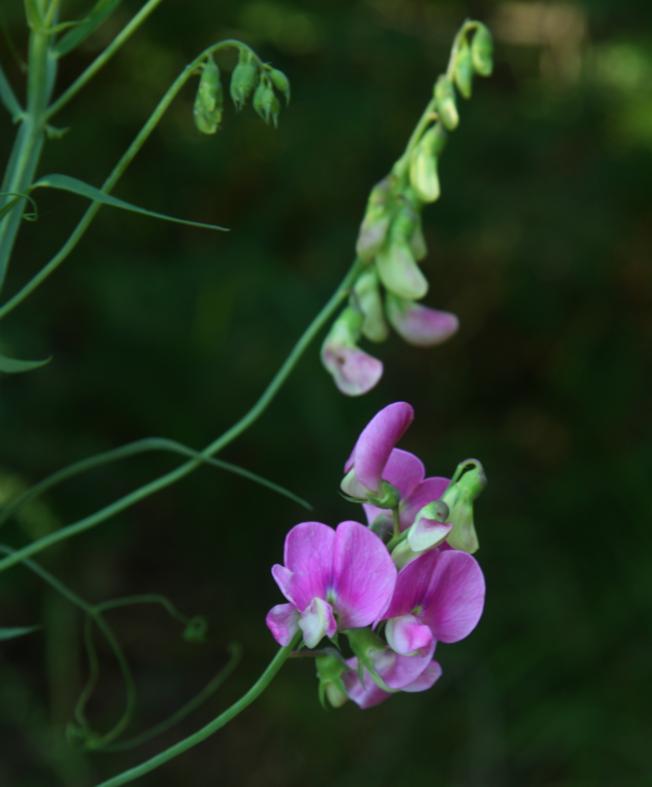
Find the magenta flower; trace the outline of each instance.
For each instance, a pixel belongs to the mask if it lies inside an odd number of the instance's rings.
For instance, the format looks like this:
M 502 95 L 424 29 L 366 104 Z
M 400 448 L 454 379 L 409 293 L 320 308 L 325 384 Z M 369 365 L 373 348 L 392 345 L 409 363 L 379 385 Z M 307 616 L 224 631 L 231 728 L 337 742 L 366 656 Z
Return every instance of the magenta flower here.
M 420 459 L 413 454 L 399 449 L 393 448 L 383 470 L 383 479 L 390 483 L 400 493 L 400 501 L 398 509 L 401 530 L 407 529 L 413 524 L 419 511 L 425 506 L 433 501 L 440 499 L 448 487 L 450 482 L 448 478 L 442 477 L 431 477 L 425 478 L 425 468 Z M 363 505 L 369 523 L 371 526 L 378 517 L 391 517 L 391 511 L 368 503 Z M 447 529 L 444 536 L 451 530 L 450 526 L 444 525 Z
M 353 497 L 360 499 L 364 499 L 381 494 L 381 483 L 384 479 L 385 470 L 392 451 L 411 423 L 414 417 L 414 410 L 407 402 L 397 402 L 387 406 L 377 413 L 362 431 L 344 468 L 347 474 L 341 485 L 343 491 Z
M 333 637 L 338 630 L 366 627 L 382 617 L 392 598 L 396 581 L 397 571 L 385 546 L 377 536 L 362 524 L 350 520 L 339 524 L 335 530 L 320 522 L 304 522 L 293 527 L 286 536 L 284 554 L 284 565 L 273 565 L 272 574 L 281 591 L 290 603 L 274 606 L 268 614 L 266 620 L 269 630 L 280 645 L 287 645 L 299 629 L 303 632 L 303 639 L 307 647 L 314 648 L 324 636 Z
M 387 687 L 394 691 L 417 692 L 428 690 L 443 673 L 440 664 L 432 659 L 435 645 L 432 643 L 427 647 L 412 656 L 400 655 L 387 648 L 379 648 L 370 655 L 375 670 Z M 391 697 L 391 693 L 384 690 L 374 681 L 368 670 L 364 669 L 360 675 L 358 658 L 347 660 L 347 665 L 350 669 L 343 676 L 344 687 L 350 699 L 363 709 L 375 706 Z
M 394 597 L 382 618 L 387 620 L 385 634 L 389 645 L 397 654 L 408 655 L 438 641 L 450 643 L 463 639 L 475 628 L 482 614 L 485 595 L 485 584 L 483 574 L 477 561 L 468 553 L 450 549 L 436 549 L 425 553 L 399 571 Z
M 388 319 L 396 331 L 404 340 L 413 345 L 427 347 L 442 343 L 452 336 L 459 328 L 459 321 L 456 315 L 448 312 L 432 309 L 406 299 L 388 293 L 387 300 L 387 315 Z

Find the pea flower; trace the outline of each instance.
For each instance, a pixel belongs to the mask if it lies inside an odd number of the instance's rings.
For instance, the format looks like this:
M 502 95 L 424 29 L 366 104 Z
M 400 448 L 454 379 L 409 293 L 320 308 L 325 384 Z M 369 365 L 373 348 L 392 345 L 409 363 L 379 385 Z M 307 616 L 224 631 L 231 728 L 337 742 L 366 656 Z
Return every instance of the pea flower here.
M 334 529 L 325 524 L 317 522 L 302 522 L 290 530 L 285 540 L 284 565 L 275 564 L 272 569 L 273 578 L 289 603 L 272 607 L 265 621 L 278 644 L 287 645 L 300 629 L 307 648 L 314 648 L 324 636 L 332 637 L 340 630 L 366 627 L 381 618 L 391 601 L 396 581 L 397 571 L 385 546 L 377 536 L 362 524 L 352 521 L 344 521 Z
M 352 308 L 347 308 L 335 322 L 324 342 L 321 352 L 322 363 L 331 374 L 340 391 L 350 396 L 362 395 L 374 387 L 382 376 L 383 368 L 382 362 L 359 348 L 357 342 L 362 334 L 364 318 L 360 312 Z
M 385 634 L 389 646 L 399 655 L 408 655 L 420 649 L 426 648 L 438 641 L 445 643 L 457 642 L 470 634 L 478 623 L 483 611 L 485 594 L 485 583 L 483 574 L 477 561 L 468 553 L 447 548 L 440 548 L 426 552 L 411 562 L 399 572 L 392 601 L 382 618 L 386 620 Z
M 392 508 L 398 501 L 398 493 L 386 481 L 384 477 L 385 469 L 394 448 L 413 420 L 414 412 L 412 406 L 405 402 L 396 402 L 387 406 L 377 413 L 362 431 L 344 468 L 346 475 L 341 485 L 342 491 L 353 498 L 370 501 L 385 508 Z

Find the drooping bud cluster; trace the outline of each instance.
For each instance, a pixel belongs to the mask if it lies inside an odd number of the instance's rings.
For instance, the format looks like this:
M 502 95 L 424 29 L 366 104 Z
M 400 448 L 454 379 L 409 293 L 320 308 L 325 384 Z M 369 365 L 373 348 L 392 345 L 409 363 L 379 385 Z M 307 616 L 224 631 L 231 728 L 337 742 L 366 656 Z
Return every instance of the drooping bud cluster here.
M 288 105 L 290 98 L 290 86 L 288 78 L 282 71 L 260 61 L 251 50 L 241 47 L 239 51 L 239 60 L 232 73 L 229 92 L 234 105 L 237 111 L 241 110 L 251 98 L 253 109 L 268 124 L 272 124 L 277 128 L 280 111 L 280 103 L 276 93 L 282 95 Z M 200 132 L 213 135 L 219 129 L 223 110 L 223 94 L 219 69 L 210 55 L 201 66 L 201 74 L 194 106 L 195 125 Z
M 349 395 L 363 395 L 376 384 L 382 375 L 382 363 L 357 346 L 362 338 L 375 342 L 383 342 L 389 335 L 388 323 L 408 343 L 424 347 L 440 344 L 452 336 L 458 328 L 458 319 L 454 314 L 429 308 L 419 303 L 427 294 L 430 285 L 419 265 L 427 253 L 422 226 L 422 212 L 424 205 L 437 201 L 441 192 L 438 168 L 447 137 L 459 124 L 456 88 L 464 98 L 470 98 L 474 73 L 488 77 L 492 69 L 492 51 L 491 34 L 480 22 L 468 21 L 456 36 L 447 73 L 437 78 L 431 99 L 402 157 L 396 162 L 390 174 L 372 189 L 356 243 L 356 256 L 362 269 L 352 287 L 348 306 L 335 322 L 322 347 L 321 360 L 341 391 Z M 356 321 L 352 316 L 352 311 L 360 315 Z
M 288 645 L 300 632 L 302 647 L 315 650 L 327 639 L 329 643 L 315 652 L 321 702 L 338 708 L 350 698 L 363 709 L 378 704 L 397 691 L 414 692 L 429 689 L 443 672 L 433 657 L 438 642 L 453 643 L 466 637 L 475 628 L 483 612 L 485 588 L 483 573 L 472 554 L 479 546 L 473 525 L 473 503 L 486 481 L 480 464 L 476 459 L 461 463 L 452 478 L 426 477 L 424 466 L 416 456 L 395 447 L 413 420 L 413 408 L 405 402 L 397 402 L 382 409 L 362 431 L 346 464 L 341 488 L 347 497 L 362 504 L 368 525 L 353 521 L 342 522 L 334 529 L 320 522 L 302 522 L 291 529 L 286 537 L 283 564 L 274 565 L 272 575 L 288 602 L 272 607 L 265 622 L 279 644 Z

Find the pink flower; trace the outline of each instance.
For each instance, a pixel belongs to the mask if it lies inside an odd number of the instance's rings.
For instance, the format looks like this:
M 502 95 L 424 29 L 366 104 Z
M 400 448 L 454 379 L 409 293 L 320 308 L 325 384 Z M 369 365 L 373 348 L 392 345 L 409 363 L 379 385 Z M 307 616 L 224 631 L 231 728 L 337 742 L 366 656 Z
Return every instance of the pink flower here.
M 468 553 L 450 549 L 436 549 L 425 553 L 399 571 L 394 597 L 383 617 L 387 622 L 385 633 L 389 645 L 397 654 L 408 655 L 438 641 L 450 643 L 463 639 L 475 628 L 482 614 L 485 595 L 485 584 L 483 574 L 477 561 Z
M 432 309 L 421 305 L 413 301 L 388 293 L 387 300 L 387 318 L 397 332 L 404 340 L 413 345 L 427 347 L 442 343 L 452 336 L 459 328 L 459 321 L 456 315 L 448 312 Z
M 337 630 L 365 627 L 382 617 L 392 598 L 396 581 L 397 571 L 385 546 L 377 536 L 362 524 L 345 520 L 335 529 L 318 522 L 306 522 L 297 525 L 290 530 L 285 540 L 284 565 L 273 565 L 272 574 L 281 591 L 290 603 L 274 606 L 268 614 L 266 622 L 274 638 L 282 645 L 288 645 L 299 628 L 303 633 L 303 639 L 307 647 L 314 648 L 324 636 L 333 637 Z
M 350 396 L 358 396 L 366 393 L 376 385 L 382 376 L 383 370 L 383 365 L 381 361 L 365 352 L 355 345 L 338 344 L 334 342 L 328 342 L 323 345 L 321 355 L 322 363 L 331 374 L 339 390 L 343 393 Z
M 425 478 L 425 468 L 420 459 L 413 454 L 399 449 L 393 448 L 383 470 L 383 479 L 391 484 L 400 493 L 400 501 L 398 509 L 401 530 L 406 529 L 412 525 L 418 512 L 426 505 L 441 498 L 448 487 L 450 482 L 448 478 L 442 477 L 431 477 Z M 391 512 L 369 503 L 363 505 L 370 526 L 380 516 L 391 517 Z
M 387 648 L 379 648 L 370 654 L 374 670 L 388 688 L 394 691 L 417 692 L 428 690 L 443 673 L 440 664 L 432 659 L 435 645 L 432 643 L 427 647 L 412 656 L 400 655 Z M 391 694 L 380 687 L 365 668 L 360 675 L 358 658 L 347 660 L 347 665 L 350 669 L 343 676 L 344 687 L 350 699 L 363 709 L 375 706 L 389 698 Z
M 347 474 L 341 486 L 345 493 L 360 499 L 366 499 L 371 495 L 381 493 L 381 482 L 384 478 L 385 469 L 394 447 L 410 425 L 414 417 L 414 410 L 407 402 L 396 402 L 387 406 L 377 413 L 362 431 L 344 468 Z

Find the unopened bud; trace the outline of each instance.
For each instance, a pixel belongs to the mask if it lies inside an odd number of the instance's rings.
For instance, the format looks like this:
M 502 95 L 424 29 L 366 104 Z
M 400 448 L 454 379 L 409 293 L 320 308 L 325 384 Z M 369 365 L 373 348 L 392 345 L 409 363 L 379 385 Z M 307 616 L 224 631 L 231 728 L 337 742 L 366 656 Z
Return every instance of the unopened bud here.
M 453 131 L 459 125 L 459 116 L 456 103 L 455 91 L 451 82 L 447 77 L 442 75 L 437 81 L 434 92 L 438 113 L 442 123 L 448 131 Z
M 243 49 L 240 53 L 240 59 L 231 76 L 230 89 L 231 97 L 237 110 L 239 110 L 243 107 L 255 88 L 258 78 L 258 67 L 252 55 Z
M 461 94 L 466 99 L 470 99 L 472 92 L 472 83 L 474 71 L 471 52 L 467 39 L 463 39 L 459 47 L 455 56 L 454 69 L 454 76 L 455 82 Z
M 280 69 L 272 69 L 269 74 L 271 81 L 274 86 L 284 97 L 286 101 L 286 105 L 288 105 L 290 101 L 290 84 L 286 75 Z
M 388 290 L 402 298 L 410 300 L 416 300 L 422 298 L 428 292 L 428 283 L 418 266 L 407 243 L 391 243 L 388 247 L 380 252 L 377 258 L 377 267 L 382 282 Z
M 453 528 L 447 539 L 448 544 L 454 548 L 471 553 L 477 551 L 479 544 L 474 525 L 474 518 L 473 503 L 486 485 L 486 476 L 481 464 L 476 460 L 469 460 L 460 464 L 454 476 L 454 481 L 442 496 L 442 500 L 448 505 L 450 512 L 448 519 Z M 471 468 L 465 471 L 465 467 Z
M 437 169 L 437 158 L 429 150 L 430 146 L 425 138 L 431 133 L 428 131 L 411 156 L 409 173 L 411 185 L 420 200 L 425 203 L 431 203 L 436 201 L 440 195 L 440 184 Z
M 219 69 L 211 57 L 203 65 L 193 110 L 195 125 L 200 132 L 206 134 L 214 134 L 218 129 L 221 121 L 223 108 L 223 95 Z
M 389 225 L 390 216 L 387 204 L 388 200 L 389 186 L 388 179 L 385 178 L 373 188 L 370 194 L 364 218 L 360 228 L 356 244 L 356 255 L 366 262 L 373 260 L 385 241 Z
M 272 87 L 268 80 L 263 77 L 255 91 L 253 98 L 253 107 L 257 114 L 268 124 L 272 122 L 275 128 L 278 124 L 278 117 L 280 110 L 280 105 Z
M 365 337 L 374 342 L 382 342 L 387 338 L 389 331 L 384 316 L 384 312 L 376 270 L 364 270 L 359 277 L 354 287 L 354 298 L 360 310 L 364 316 L 364 321 L 362 327 L 362 332 Z
M 492 36 L 488 28 L 483 23 L 477 23 L 477 27 L 471 43 L 471 54 L 473 67 L 478 74 L 485 77 L 490 76 L 493 70 L 493 41 Z
M 317 657 L 316 662 L 317 675 L 319 682 L 319 696 L 321 704 L 325 707 L 331 706 L 335 708 L 341 707 L 348 699 L 344 684 L 341 676 L 346 672 L 347 668 L 343 661 L 338 656 L 330 655 L 326 655 Z

